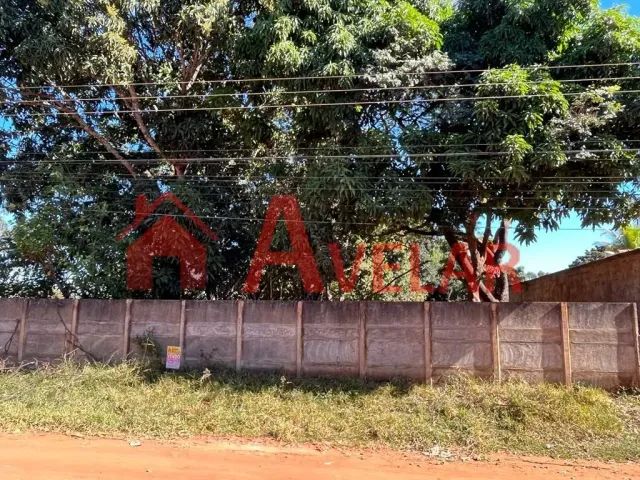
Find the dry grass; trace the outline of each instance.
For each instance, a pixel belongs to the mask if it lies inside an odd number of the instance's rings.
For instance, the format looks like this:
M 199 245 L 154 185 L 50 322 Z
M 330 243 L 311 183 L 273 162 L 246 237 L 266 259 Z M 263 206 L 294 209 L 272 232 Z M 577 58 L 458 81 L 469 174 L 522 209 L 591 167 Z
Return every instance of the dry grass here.
M 278 375 L 239 374 L 223 370 L 213 371 L 207 379 L 201 374 L 164 374 L 135 363 L 110 366 L 65 364 L 55 367 L 40 368 L 34 371 L 6 371 L 0 374 L 0 430 L 42 430 L 99 435 L 171 438 L 198 435 L 230 435 L 248 437 L 269 437 L 286 442 L 323 442 L 333 445 L 365 446 L 382 445 L 404 449 L 428 450 L 435 445 L 475 452 L 506 451 L 567 457 L 586 457 L 617 460 L 640 459 L 640 396 L 632 394 L 611 395 L 601 390 L 583 387 L 571 389 L 550 385 L 532 386 L 518 381 L 499 385 L 466 378 L 454 379 L 445 385 L 434 387 L 397 382 L 375 383 L 350 380 L 287 379 Z

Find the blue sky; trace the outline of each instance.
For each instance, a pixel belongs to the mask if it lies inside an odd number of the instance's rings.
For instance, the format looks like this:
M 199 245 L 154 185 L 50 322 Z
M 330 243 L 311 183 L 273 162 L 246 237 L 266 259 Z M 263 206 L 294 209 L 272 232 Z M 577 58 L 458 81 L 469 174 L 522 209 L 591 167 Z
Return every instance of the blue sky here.
M 592 229 L 581 229 L 580 221 L 576 214 L 561 223 L 560 231 L 550 232 L 538 231 L 538 241 L 529 246 L 514 244 L 519 248 L 521 257 L 519 265 L 525 266 L 526 271 L 552 273 L 567 268 L 575 259 L 589 249 L 593 247 L 595 243 L 608 240 L 606 228 Z
M 640 0 L 602 0 L 601 5 L 608 8 L 609 7 L 621 5 L 628 7 L 630 13 L 640 14 Z

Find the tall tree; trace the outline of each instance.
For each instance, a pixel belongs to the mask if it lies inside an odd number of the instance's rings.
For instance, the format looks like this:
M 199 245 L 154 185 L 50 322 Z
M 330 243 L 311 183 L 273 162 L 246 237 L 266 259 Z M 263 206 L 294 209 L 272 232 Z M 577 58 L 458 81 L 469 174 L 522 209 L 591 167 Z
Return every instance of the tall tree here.
M 587 225 L 624 224 L 638 215 L 637 199 L 638 71 L 640 32 L 637 20 L 618 11 L 603 11 L 591 0 L 396 1 L 350 0 L 257 1 L 55 0 L 40 2 L 9 0 L 0 4 L 0 61 L 2 137 L 0 195 L 16 219 L 9 265 L 23 277 L 33 294 L 44 294 L 54 288 L 68 296 L 125 296 L 124 243 L 115 241 L 115 234 L 133 218 L 134 198 L 143 193 L 150 198 L 171 190 L 208 222 L 222 240 L 209 244 L 209 299 L 239 296 L 267 203 L 272 194 L 297 194 L 323 276 L 329 283 L 335 276 L 325 245 L 336 240 L 355 249 L 355 244 L 408 236 L 445 237 L 451 247 L 464 243 L 457 256 L 474 278 L 473 300 L 507 300 L 509 278 L 493 265 L 504 261 L 510 223 L 520 241 L 535 241 L 535 228 L 555 229 L 573 208 Z M 299 298 L 304 294 L 297 273 L 289 268 L 268 270 L 261 298 Z M 279 229 L 273 247 L 286 248 L 288 239 Z M 559 65 L 599 64 L 578 69 Z
M 508 280 L 506 272 L 494 283 L 485 268 L 487 260 L 493 253 L 487 247 L 494 233 L 487 227 L 481 240 L 476 239 L 479 218 L 488 227 L 497 222 L 496 243 L 505 242 L 507 229 L 515 221 L 515 238 L 525 242 L 536 241 L 535 228 L 552 230 L 575 209 L 586 227 L 610 222 L 621 226 L 638 211 L 637 192 L 638 166 L 636 144 L 638 122 L 626 113 L 636 108 L 638 83 L 638 64 L 629 64 L 640 59 L 640 30 L 638 21 L 615 10 L 602 12 L 593 1 L 503 1 L 483 2 L 470 0 L 459 2 L 455 15 L 449 20 L 445 37 L 445 47 L 460 69 L 492 68 L 482 72 L 470 72 L 449 90 L 445 89 L 425 114 L 427 126 L 404 130 L 406 143 L 443 145 L 437 148 L 410 149 L 413 154 L 426 154 L 423 164 L 416 162 L 416 175 L 439 183 L 432 193 L 436 198 L 432 211 L 424 220 L 424 225 L 440 225 L 452 245 L 460 239 L 466 240 L 473 268 L 480 287 L 474 296 L 475 300 L 508 300 Z M 461 98 L 457 101 L 449 101 L 452 94 Z M 577 68 L 581 64 L 601 65 Z
M 443 41 L 437 24 L 447 5 L 419 8 L 407 2 L 349 1 L 264 2 L 194 1 L 63 1 L 33 2 L 14 0 L 3 3 L 0 27 L 0 63 L 2 67 L 2 117 L 10 122 L 4 129 L 2 199 L 15 218 L 13 268 L 25 268 L 42 293 L 53 284 L 67 296 L 124 296 L 124 245 L 115 242 L 115 235 L 133 216 L 134 197 L 143 194 L 152 197 L 171 189 L 212 225 L 222 242 L 209 246 L 209 297 L 220 298 L 239 294 L 268 199 L 273 193 L 305 192 L 304 179 L 322 175 L 323 164 L 313 152 L 335 147 L 338 154 L 377 138 L 387 152 L 393 139 L 374 126 L 376 111 L 407 99 L 406 81 L 415 86 L 426 80 L 408 74 L 418 67 L 425 71 L 449 66 L 446 56 L 437 50 Z M 327 200 L 336 188 L 347 193 L 355 187 L 349 179 L 355 163 L 346 157 L 336 169 L 345 174 L 322 194 Z M 295 275 L 283 276 L 271 297 L 301 296 Z M 334 81 L 281 82 L 271 78 L 283 76 L 338 76 Z M 352 103 L 356 100 L 372 106 L 347 105 L 314 109 L 309 103 Z M 339 233 L 318 225 L 314 239 L 328 239 Z M 360 88 L 360 92 L 296 93 L 301 90 L 341 90 Z M 354 201 L 342 196 L 347 219 Z M 389 91 L 378 89 L 391 83 L 403 87 Z M 233 80 L 239 77 L 258 77 L 256 82 Z M 305 211 L 313 211 L 314 205 L 309 196 Z M 350 77 L 355 73 L 372 72 L 364 77 Z

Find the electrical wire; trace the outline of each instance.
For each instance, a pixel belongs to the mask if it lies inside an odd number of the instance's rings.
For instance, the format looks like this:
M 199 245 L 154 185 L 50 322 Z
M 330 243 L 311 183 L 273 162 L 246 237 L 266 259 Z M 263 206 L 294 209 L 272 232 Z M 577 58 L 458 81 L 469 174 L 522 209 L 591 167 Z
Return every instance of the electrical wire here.
M 351 146 L 331 145 L 311 147 L 290 147 L 298 151 L 321 151 L 344 150 L 371 150 L 392 149 L 397 147 L 405 149 L 420 148 L 440 148 L 463 147 L 480 147 L 503 146 L 503 143 L 455 143 L 441 144 L 409 144 L 387 145 L 369 145 Z M 203 153 L 214 152 L 221 152 L 225 153 L 234 152 L 253 152 L 257 148 L 224 148 L 210 149 L 195 148 L 191 149 L 162 149 L 162 153 L 178 153 L 199 152 Z M 640 143 L 640 140 L 630 139 L 607 138 L 598 140 L 572 141 L 568 143 L 579 144 L 605 143 L 608 141 L 618 141 L 622 143 Z M 19 156 L 38 156 L 55 155 L 59 154 L 64 155 L 64 152 L 21 152 Z M 77 152 L 76 155 L 111 155 L 111 153 L 105 150 L 101 151 L 94 150 L 90 151 Z M 141 151 L 128 150 L 119 152 L 124 155 L 140 153 L 156 153 L 151 151 L 139 152 Z
M 201 93 L 174 95 L 163 94 L 153 95 L 119 96 L 111 98 L 99 97 L 81 97 L 63 98 L 51 100 L 62 104 L 81 102 L 112 102 L 120 100 L 126 101 L 135 100 L 144 100 L 189 99 L 200 100 L 214 98 L 226 98 L 239 97 L 246 98 L 276 95 L 310 95 L 365 92 L 373 93 L 391 91 L 417 91 L 450 88 L 456 89 L 461 88 L 505 86 L 513 85 L 511 82 L 498 82 L 486 84 L 479 83 L 467 84 L 447 84 L 420 86 L 403 86 L 331 89 L 300 90 L 257 92 L 211 93 Z M 526 85 L 541 85 L 552 81 L 560 84 L 571 83 L 596 82 L 639 80 L 640 76 L 622 76 L 618 77 L 573 79 L 559 80 L 526 81 Z M 0 101 L 0 104 L 11 105 L 37 105 L 47 103 L 47 99 L 37 100 L 8 100 Z
M 419 158 L 446 158 L 487 156 L 492 157 L 499 157 L 513 155 L 508 151 L 480 151 L 471 152 L 464 152 L 403 153 L 340 155 L 276 155 L 235 157 L 176 157 L 154 158 L 124 158 L 128 163 L 173 162 L 192 163 L 245 162 L 254 162 L 260 160 L 310 160 L 332 160 L 379 159 L 386 161 L 391 158 L 403 160 L 409 160 Z M 621 149 L 538 150 L 528 154 L 549 155 L 568 154 L 631 153 L 640 154 L 640 148 L 619 148 Z M 40 160 L 36 163 L 70 164 L 78 162 L 87 163 L 87 158 L 75 161 L 65 160 Z M 109 159 L 97 159 L 91 162 L 97 164 L 122 163 L 120 159 L 113 158 Z M 2 160 L 0 164 L 12 165 L 21 163 L 11 160 Z M 596 161 L 600 159 L 578 158 L 577 161 L 586 160 Z
M 395 72 L 380 72 L 376 73 L 367 73 L 343 75 L 316 75 L 284 77 L 268 77 L 239 79 L 235 78 L 210 80 L 178 81 L 166 80 L 157 82 L 129 82 L 94 84 L 45 85 L 20 87 L 24 89 L 39 89 L 47 87 L 66 88 L 81 88 L 102 87 L 168 85 L 211 84 L 250 83 L 313 80 L 328 80 L 358 78 L 369 78 L 378 75 L 387 75 Z M 519 67 L 523 70 L 555 70 L 610 67 L 627 66 L 639 66 L 640 62 L 617 62 L 613 63 L 585 64 L 546 65 Z M 468 69 L 446 70 L 436 70 L 421 72 L 403 72 L 399 75 L 410 76 L 423 76 L 457 74 L 484 73 L 502 70 L 495 68 L 491 69 Z M 5 90 L 16 87 L 0 87 Z
M 524 99 L 538 97 L 546 97 L 551 96 L 546 94 L 529 94 L 527 95 L 513 95 L 445 98 L 431 99 L 417 99 L 349 102 L 334 102 L 294 104 L 252 105 L 245 105 L 218 107 L 155 108 L 148 110 L 92 110 L 77 112 L 53 112 L 49 113 L 39 112 L 30 112 L 29 116 L 42 117 L 46 116 L 105 115 L 116 115 L 134 113 L 147 114 L 145 113 L 191 112 L 204 111 L 202 112 L 218 111 L 247 110 L 258 110 L 280 108 L 313 108 L 328 107 L 396 104 L 412 104 L 473 101 L 508 99 Z M 620 90 L 609 94 L 614 95 L 619 95 L 633 93 L 640 93 L 640 90 Z M 14 114 L 2 114 L 6 118 L 15 118 L 23 116 L 22 112 Z M 579 96 L 583 93 L 564 93 L 563 96 Z M 50 106 L 55 109 L 55 104 Z
M 180 177 L 171 176 L 143 177 L 136 179 L 136 181 L 178 182 L 182 183 L 186 180 L 191 180 L 208 183 L 223 182 L 245 182 L 249 181 L 268 182 L 279 180 L 332 180 L 337 178 L 331 175 L 322 175 L 294 176 L 265 173 L 260 175 L 214 175 L 210 174 L 196 175 L 187 175 Z M 81 179 L 87 179 L 87 177 L 111 177 L 121 180 L 128 180 L 133 181 L 132 177 L 122 174 L 91 172 L 84 173 L 80 172 L 69 173 L 53 172 L 40 172 L 18 171 L 16 172 L 5 172 L 5 177 L 0 175 L 0 179 L 7 179 L 24 177 L 28 179 L 39 178 L 49 178 L 54 173 L 66 178 Z M 430 177 L 402 176 L 391 177 L 366 175 L 351 175 L 348 179 L 367 180 L 378 180 L 384 182 L 411 182 L 424 183 L 428 182 L 445 183 L 470 180 L 460 176 L 439 176 L 435 175 Z M 569 183 L 574 180 L 608 180 L 629 181 L 640 180 L 637 178 L 624 175 L 578 175 L 574 176 L 568 175 L 544 175 L 542 176 L 533 176 L 528 180 L 555 180 L 559 183 Z M 508 180 L 503 176 L 474 177 L 474 181 L 493 180 Z
M 355 225 L 380 226 L 380 222 L 346 222 L 334 220 L 293 220 L 286 220 L 293 223 L 302 223 L 306 225 Z M 265 218 L 255 217 L 238 217 L 226 216 L 204 215 L 197 215 L 198 219 L 205 220 L 240 221 L 245 222 L 265 222 Z M 107 210 L 101 210 L 96 213 L 113 215 L 115 214 L 132 217 L 133 211 Z M 175 218 L 183 218 L 190 219 L 189 215 L 179 214 L 173 214 L 151 213 L 146 217 L 162 217 L 169 216 Z M 607 211 L 607 208 L 594 208 L 586 209 L 578 208 L 577 211 Z M 538 209 L 522 208 L 509 209 L 509 210 L 526 211 L 538 211 Z M 585 229 L 574 229 L 581 231 Z M 565 210 L 569 211 L 569 209 L 562 209 Z

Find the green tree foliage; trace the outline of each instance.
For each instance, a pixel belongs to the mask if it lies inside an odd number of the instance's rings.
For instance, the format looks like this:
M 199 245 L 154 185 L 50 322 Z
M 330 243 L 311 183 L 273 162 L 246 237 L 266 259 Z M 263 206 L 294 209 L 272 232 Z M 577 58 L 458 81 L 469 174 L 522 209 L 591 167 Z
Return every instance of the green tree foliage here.
M 624 240 L 624 245 L 630 249 L 635 249 L 640 248 L 640 227 L 636 226 L 626 226 L 621 229 Z
M 635 224 L 622 227 L 618 230 L 607 232 L 609 237 L 607 241 L 598 243 L 591 249 L 586 251 L 584 255 L 577 258 L 570 266 L 571 268 L 602 259 L 607 258 L 613 255 L 635 249 L 640 248 L 640 229 L 636 220 Z
M 601 12 L 593 2 L 517 1 L 476 2 L 472 0 L 460 3 L 445 32 L 445 47 L 460 68 L 473 69 L 491 67 L 488 72 L 470 73 L 466 79 L 442 96 L 455 94 L 471 100 L 437 104 L 429 109 L 432 121 L 428 128 L 405 129 L 404 134 L 414 144 L 448 144 L 452 146 L 417 151 L 434 155 L 421 171 L 426 178 L 442 178 L 442 191 L 427 221 L 450 226 L 450 231 L 467 238 L 474 264 L 482 265 L 484 245 L 475 241 L 478 215 L 487 225 L 496 218 L 502 220 L 501 233 L 507 230 L 509 220 L 516 221 L 515 237 L 524 242 L 535 242 L 535 228 L 555 229 L 573 209 L 579 213 L 585 226 L 610 222 L 620 225 L 632 218 L 638 207 L 634 186 L 638 172 L 637 152 L 633 147 L 638 124 L 624 113 L 635 106 L 637 94 L 624 93 L 637 88 L 636 67 L 611 65 L 595 68 L 553 68 L 581 60 L 587 63 L 612 63 L 638 61 L 640 31 L 636 22 L 618 12 Z M 597 42 L 591 32 L 603 28 L 622 35 L 610 35 L 606 42 Z M 504 299 L 507 280 L 503 279 L 492 294 Z
M 569 265 L 569 268 L 573 268 L 589 263 L 609 257 L 616 253 L 608 250 L 606 246 L 596 246 L 589 250 L 585 251 L 584 255 L 580 256 Z
M 604 247 L 607 251 L 614 252 L 625 251 L 640 248 L 640 227 L 637 223 L 624 226 L 618 229 L 607 232 L 607 240 L 596 246 Z
M 573 209 L 581 215 L 585 226 L 612 223 L 620 227 L 638 215 L 636 178 L 639 172 L 634 140 L 638 138 L 638 66 L 610 65 L 594 68 L 553 68 L 569 64 L 614 64 L 640 61 L 639 21 L 616 10 L 603 11 L 591 0 L 502 0 L 482 1 L 313 0 L 291 1 L 160 0 L 8 0 L 0 4 L 0 146 L 0 196 L 16 222 L 1 266 L 15 280 L 3 283 L 4 294 L 14 294 L 125 297 L 125 243 L 114 238 L 134 217 L 134 199 L 142 193 L 151 198 L 172 190 L 219 234 L 219 242 L 208 242 L 209 276 L 207 298 L 229 298 L 239 296 L 267 204 L 272 194 L 294 194 L 299 197 L 321 273 L 330 286 L 325 295 L 340 299 L 331 282 L 336 278 L 325 245 L 338 240 L 349 259 L 357 243 L 419 238 L 440 245 L 467 241 L 474 274 L 484 287 L 473 300 L 507 300 L 507 276 L 488 288 L 490 240 L 505 242 L 512 221 L 519 241 L 535 241 L 535 228 L 555 229 Z M 267 269 L 260 298 L 301 298 L 303 294 L 297 271 L 284 267 Z M 172 265 L 164 265 L 166 284 L 153 294 L 168 297 L 175 280 Z M 288 247 L 284 229 L 279 228 L 273 248 Z M 438 253 L 434 253 L 427 277 L 437 276 Z M 159 212 L 176 213 L 169 205 Z
M 508 64 L 544 64 L 568 34 L 581 28 L 580 24 L 597 12 L 597 0 L 460 0 L 456 14 L 448 23 L 447 50 L 462 64 L 480 67 L 501 67 Z
M 535 279 L 543 276 L 548 275 L 548 273 L 541 271 L 536 272 L 526 271 L 524 267 L 521 266 L 516 269 L 519 280 L 523 282 L 526 281 Z

